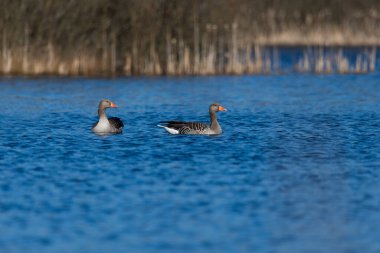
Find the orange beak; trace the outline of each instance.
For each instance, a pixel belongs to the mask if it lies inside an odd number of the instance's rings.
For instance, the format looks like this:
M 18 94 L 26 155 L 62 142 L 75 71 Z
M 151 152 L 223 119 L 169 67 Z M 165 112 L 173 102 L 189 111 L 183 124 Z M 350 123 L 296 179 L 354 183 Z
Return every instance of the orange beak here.
M 219 106 L 218 109 L 220 111 L 227 111 L 227 109 L 221 106 Z
M 113 108 L 117 108 L 118 106 L 112 102 L 111 101 L 111 105 L 109 105 Z

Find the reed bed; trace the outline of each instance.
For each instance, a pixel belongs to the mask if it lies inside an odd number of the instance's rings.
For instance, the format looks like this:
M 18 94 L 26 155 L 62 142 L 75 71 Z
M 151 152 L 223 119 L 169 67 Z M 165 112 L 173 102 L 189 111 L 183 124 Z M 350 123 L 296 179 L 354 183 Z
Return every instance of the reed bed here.
M 249 37 L 244 37 L 235 30 L 229 36 L 217 37 L 212 32 L 218 28 L 213 25 L 209 33 L 199 37 L 196 50 L 187 44 L 181 37 L 173 37 L 166 33 L 166 50 L 164 56 L 160 58 L 154 41 L 145 46 L 141 41 L 132 42 L 132 49 L 121 55 L 113 44 L 108 44 L 100 50 L 79 49 L 72 53 L 62 52 L 50 42 L 44 47 L 33 49 L 26 44 L 15 49 L 4 43 L 1 50 L 0 73 L 10 75 L 14 74 L 33 75 L 112 75 L 116 74 L 127 75 L 203 75 L 271 73 L 278 64 L 279 58 L 276 49 L 272 50 L 249 41 Z M 237 27 L 232 23 L 233 30 Z
M 331 47 L 320 47 L 316 48 L 309 48 L 304 50 L 303 55 L 299 60 L 295 67 L 298 72 L 309 72 L 321 74 L 325 74 L 338 73 L 342 74 L 353 73 L 361 74 L 365 73 L 374 72 L 376 69 L 376 47 L 362 49 L 354 54 L 351 58 L 343 53 L 344 48 L 338 47 L 339 48 Z
M 7 75 L 148 75 L 207 75 L 230 74 L 264 74 L 285 71 L 282 69 L 281 46 L 302 46 L 306 48 L 301 58 L 291 68 L 301 72 L 328 73 L 365 73 L 376 70 L 376 47 L 380 45 L 380 6 L 377 1 L 365 0 L 358 6 L 355 0 L 335 0 L 326 2 L 307 0 L 301 2 L 296 0 L 281 1 L 244 0 L 236 1 L 214 0 L 198 1 L 162 0 L 88 1 L 4 0 L 0 3 L 0 74 Z M 354 61 L 345 54 L 344 46 L 356 46 L 363 47 L 354 57 Z
M 24 49 L 15 50 L 3 49 L 0 64 L 0 73 L 7 75 L 59 75 L 63 76 L 74 75 L 94 76 L 99 75 L 205 75 L 231 74 L 235 75 L 244 74 L 262 74 L 281 73 L 289 69 L 289 65 L 284 67 L 281 52 L 283 47 L 273 46 L 265 46 L 254 44 L 241 44 L 237 45 L 231 44 L 210 44 L 204 40 L 200 46 L 199 55 L 190 54 L 191 49 L 182 42 L 169 39 L 167 57 L 165 63 L 160 62 L 156 52 L 153 48 L 144 58 L 137 56 L 137 52 L 127 53 L 121 63 L 115 62 L 119 57 L 116 52 L 111 49 L 109 52 L 101 54 L 78 50 L 75 55 L 71 55 L 57 53 L 52 44 L 48 44 L 46 48 L 41 49 L 39 55 L 33 54 Z M 342 74 L 349 73 L 368 73 L 376 70 L 376 47 L 361 47 L 359 51 L 357 48 L 308 46 L 304 47 L 303 52 L 296 62 L 290 63 L 292 69 L 298 72 L 309 72 L 323 74 L 338 73 Z M 343 53 L 345 51 L 351 52 L 351 57 Z M 121 67 L 121 71 L 117 68 L 118 63 Z

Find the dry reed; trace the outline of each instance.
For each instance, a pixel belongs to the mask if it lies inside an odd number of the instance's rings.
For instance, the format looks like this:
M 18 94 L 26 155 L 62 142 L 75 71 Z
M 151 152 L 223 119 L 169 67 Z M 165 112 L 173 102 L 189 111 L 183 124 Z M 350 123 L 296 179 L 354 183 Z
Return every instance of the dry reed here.
M 328 1 L 324 4 L 314 0 L 265 1 L 259 0 L 221 1 L 174 1 L 137 0 L 114 1 L 88 1 L 2 0 L 0 4 L 0 74 L 11 75 L 204 75 L 233 74 L 262 74 L 282 71 L 281 54 L 277 48 L 284 46 L 307 46 L 303 56 L 293 67 L 298 71 L 320 73 L 365 73 L 376 69 L 376 46 L 380 46 L 380 6 L 374 1 L 365 0 L 358 8 L 355 0 L 335 1 Z M 364 46 L 368 48 L 358 52 L 353 63 L 343 52 L 343 46 Z
M 350 61 L 349 57 L 343 54 L 343 47 L 335 48 L 318 47 L 314 48 L 309 48 L 303 52 L 303 56 L 298 62 L 296 66 L 296 70 L 300 72 L 309 72 L 322 74 L 339 73 L 339 74 L 354 73 L 361 74 L 375 71 L 376 53 L 376 48 L 374 47 L 362 50 L 354 55 L 355 60 Z
M 160 62 L 153 38 L 148 51 L 141 56 L 140 50 L 135 42 L 132 52 L 128 52 L 122 57 L 117 54 L 115 43 L 107 46 L 107 50 L 103 50 L 100 55 L 87 50 L 81 49 L 72 54 L 61 54 L 52 43 L 48 42 L 45 48 L 40 48 L 38 56 L 25 44 L 22 48 L 10 49 L 4 41 L 1 51 L 0 73 L 8 75 L 101 75 L 113 75 L 117 74 L 126 75 L 206 75 L 229 74 L 261 74 L 277 72 L 281 71 L 281 59 L 278 48 L 260 45 L 241 34 L 237 33 L 232 25 L 233 30 L 230 38 L 223 37 L 218 38 L 210 33 L 200 37 L 200 44 L 196 52 L 180 38 L 174 38 L 166 33 L 166 58 L 164 62 Z M 376 47 L 367 48 L 357 53 L 353 63 L 344 55 L 342 47 L 309 47 L 303 51 L 303 55 L 295 65 L 295 69 L 300 72 L 327 73 L 366 73 L 376 70 Z M 124 59 L 121 66 L 118 72 L 117 62 L 119 58 Z

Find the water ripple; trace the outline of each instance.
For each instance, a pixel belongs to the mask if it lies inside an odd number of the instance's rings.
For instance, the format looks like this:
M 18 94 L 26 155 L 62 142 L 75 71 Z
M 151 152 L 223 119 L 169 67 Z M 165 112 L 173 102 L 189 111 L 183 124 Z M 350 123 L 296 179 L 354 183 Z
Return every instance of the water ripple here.
M 172 78 L 136 78 L 105 80 L 68 79 L 16 79 L 0 81 L 2 103 L 8 105 L 1 111 L 0 146 L 0 252 L 234 252 L 377 252 L 380 246 L 376 230 L 380 223 L 379 171 L 380 163 L 380 99 L 378 74 L 362 76 L 314 76 L 310 75 Z M 224 132 L 221 136 L 171 136 L 155 125 L 162 120 L 179 119 L 208 121 L 207 106 L 216 100 L 230 110 L 218 115 Z M 96 118 L 97 101 L 105 97 L 112 99 L 121 107 L 117 110 L 108 110 L 109 115 L 121 117 L 126 125 L 125 133 L 118 135 L 98 136 L 89 131 Z

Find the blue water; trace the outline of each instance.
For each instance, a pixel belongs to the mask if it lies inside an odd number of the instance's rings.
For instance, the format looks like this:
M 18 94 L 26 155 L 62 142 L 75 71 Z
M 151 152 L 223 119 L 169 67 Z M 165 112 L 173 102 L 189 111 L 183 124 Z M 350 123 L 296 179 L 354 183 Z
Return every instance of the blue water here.
M 354 252 L 380 253 L 380 74 L 362 75 L 322 76 L 290 74 L 281 76 L 201 77 L 175 78 L 71 79 L 45 78 L 38 79 L 3 78 L 0 82 L 0 253 L 37 252 L 59 253 L 190 252 L 254 252 L 277 253 L 332 252 L 337 253 Z M 171 136 L 155 125 L 160 121 L 175 119 L 208 121 L 208 106 L 216 100 L 229 110 L 219 113 L 218 118 L 224 132 L 218 137 L 196 136 Z M 97 104 L 103 98 L 108 98 L 119 105 L 119 109 L 108 109 L 108 115 L 121 117 L 127 127 L 122 135 L 100 136 L 91 133 L 90 128 L 97 119 Z

